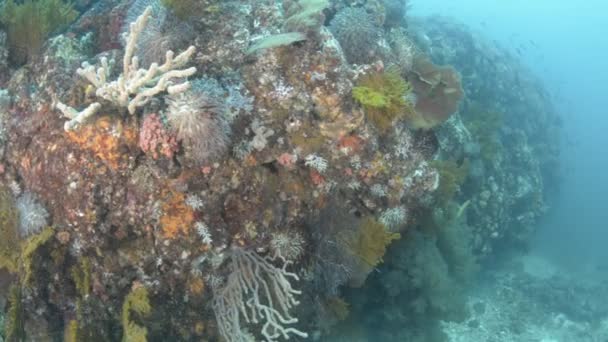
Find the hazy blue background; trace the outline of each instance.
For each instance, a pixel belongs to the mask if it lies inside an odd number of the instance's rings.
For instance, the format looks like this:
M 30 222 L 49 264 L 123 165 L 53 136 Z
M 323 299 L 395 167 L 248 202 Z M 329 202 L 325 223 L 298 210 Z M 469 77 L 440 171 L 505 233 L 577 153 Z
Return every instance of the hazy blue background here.
M 565 0 L 412 0 L 412 15 L 438 14 L 455 17 L 470 26 L 485 32 L 488 37 L 496 40 L 513 51 L 522 44 L 528 48 L 523 51 L 523 60 L 545 83 L 564 119 L 563 156 L 563 179 L 562 190 L 547 218 L 542 221 L 535 248 L 570 266 L 576 266 L 600 263 L 608 267 L 608 138 L 608 0 L 579 1 Z M 531 50 L 529 40 L 534 41 L 538 47 Z

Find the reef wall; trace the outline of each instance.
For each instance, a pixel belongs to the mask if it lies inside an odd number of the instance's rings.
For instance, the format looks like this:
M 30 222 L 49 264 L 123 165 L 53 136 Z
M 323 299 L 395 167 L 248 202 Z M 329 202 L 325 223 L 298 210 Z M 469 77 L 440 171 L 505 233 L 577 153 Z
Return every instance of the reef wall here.
M 79 15 L 45 34 L 42 46 L 25 52 L 8 43 L 14 21 L 3 19 L 0 36 L 0 267 L 13 275 L 0 275 L 13 284 L 7 298 L 4 337 L 10 341 L 45 336 L 66 340 L 135 341 L 200 340 L 251 341 L 261 339 L 365 340 L 369 336 L 400 340 L 436 340 L 442 337 L 438 320 L 459 320 L 466 315 L 462 298 L 481 261 L 503 246 L 523 245 L 546 206 L 547 188 L 556 187 L 559 121 L 541 85 L 514 58 L 461 25 L 442 18 L 409 18 L 406 1 L 242 0 L 220 1 L 114 0 L 69 7 Z

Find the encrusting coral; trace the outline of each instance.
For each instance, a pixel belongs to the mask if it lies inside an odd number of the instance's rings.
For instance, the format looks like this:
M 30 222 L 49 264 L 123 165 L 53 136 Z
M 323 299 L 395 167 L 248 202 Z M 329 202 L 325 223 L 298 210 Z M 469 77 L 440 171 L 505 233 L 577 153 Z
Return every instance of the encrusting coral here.
M 169 95 L 181 93 L 189 89 L 190 85 L 187 81 L 173 85 L 173 80 L 192 76 L 196 71 L 195 67 L 179 69 L 188 63 L 196 48 L 192 46 L 175 57 L 173 51 L 167 51 L 165 63 L 161 65 L 153 63 L 148 70 L 140 69 L 138 59 L 134 54 L 136 49 L 138 36 L 145 29 L 147 21 L 151 14 L 152 10 L 149 6 L 135 22 L 131 24 L 129 34 L 127 38 L 123 60 L 123 73 L 114 81 L 109 82 L 110 70 L 110 64 L 106 58 L 101 58 L 101 67 L 97 68 L 85 62 L 77 71 L 79 75 L 87 79 L 96 89 L 96 97 L 106 100 L 121 108 L 127 108 L 130 114 L 134 114 L 137 108 L 146 104 L 155 96 L 166 91 Z M 100 102 L 94 102 L 83 110 L 79 111 L 58 101 L 55 106 L 69 119 L 64 126 L 66 131 L 73 130 L 79 127 L 89 118 L 97 113 L 101 107 Z

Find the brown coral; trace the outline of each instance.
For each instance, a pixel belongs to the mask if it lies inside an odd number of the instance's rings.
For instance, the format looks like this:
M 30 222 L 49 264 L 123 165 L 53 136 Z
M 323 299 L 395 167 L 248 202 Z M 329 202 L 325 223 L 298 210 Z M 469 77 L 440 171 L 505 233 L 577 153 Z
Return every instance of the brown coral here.
M 460 76 L 452 67 L 440 66 L 435 65 L 429 59 L 418 56 L 414 59 L 412 70 L 408 76 L 408 80 L 413 87 L 413 91 L 416 96 L 416 102 L 415 109 L 417 116 L 408 119 L 408 123 L 415 128 L 429 129 L 434 127 L 448 119 L 452 114 L 458 110 L 459 103 L 464 96 L 464 92 L 461 86 Z

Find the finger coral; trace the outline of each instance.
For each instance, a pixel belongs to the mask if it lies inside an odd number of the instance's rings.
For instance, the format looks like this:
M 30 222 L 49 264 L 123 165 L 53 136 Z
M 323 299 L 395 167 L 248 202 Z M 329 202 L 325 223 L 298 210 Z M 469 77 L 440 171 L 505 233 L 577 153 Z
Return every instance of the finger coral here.
M 140 285 L 139 287 L 134 287 L 126 297 L 123 304 L 122 309 L 123 341 L 143 342 L 147 341 L 147 328 L 137 324 L 132 318 L 133 314 L 143 317 L 148 316 L 152 308 L 149 302 L 148 292 L 146 288 Z

